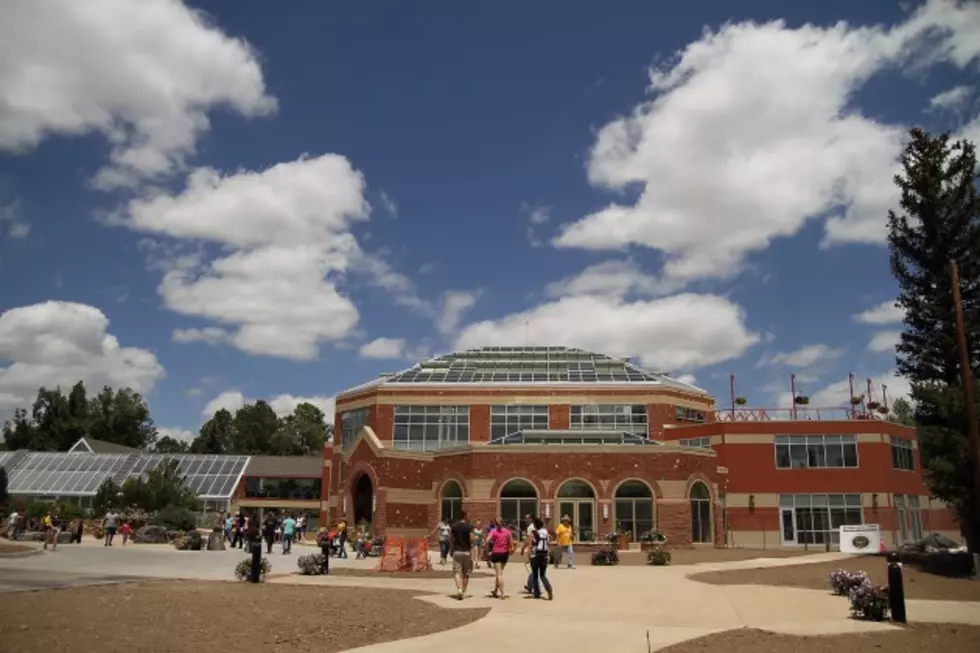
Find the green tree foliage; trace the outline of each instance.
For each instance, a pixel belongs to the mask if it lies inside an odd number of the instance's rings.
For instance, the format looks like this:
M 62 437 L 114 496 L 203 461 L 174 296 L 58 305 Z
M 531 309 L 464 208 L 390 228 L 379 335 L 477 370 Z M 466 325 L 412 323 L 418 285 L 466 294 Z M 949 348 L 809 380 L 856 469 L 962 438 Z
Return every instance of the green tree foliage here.
M 318 455 L 322 450 L 325 439 L 333 431 L 326 423 L 327 418 L 319 408 L 309 403 L 303 403 L 297 406 L 292 414 L 279 418 L 265 401 L 244 405 L 233 415 L 225 409 L 220 410 L 202 426 L 199 435 L 191 445 L 191 452 L 198 453 L 261 455 Z
M 152 513 L 168 507 L 195 510 L 199 509 L 199 501 L 195 494 L 188 488 L 183 477 L 178 470 L 178 461 L 168 459 L 149 472 L 145 478 L 128 478 L 123 484 L 121 488 L 123 506 L 138 509 Z
M 980 551 L 980 520 L 973 503 L 973 476 L 976 472 L 970 450 L 962 393 L 960 364 L 957 349 L 949 261 L 956 260 L 960 267 L 961 291 L 974 378 L 980 373 L 980 267 L 980 203 L 976 186 L 978 175 L 974 145 L 964 141 L 951 143 L 948 135 L 932 137 L 920 129 L 913 129 L 902 159 L 903 170 L 895 180 L 901 191 L 901 214 L 889 211 L 889 240 L 891 267 L 900 287 L 898 303 L 906 312 L 905 329 L 897 348 L 898 371 L 911 382 L 914 413 L 926 479 L 932 493 L 952 506 L 972 552 Z
M 127 388 L 116 390 L 106 387 L 95 397 L 89 399 L 84 384 L 78 381 L 66 396 L 59 388 L 40 388 L 30 412 L 23 409 L 16 410 L 13 418 L 4 425 L 2 433 L 8 449 L 25 449 L 37 451 L 66 451 L 83 436 L 136 448 L 144 448 L 155 443 L 157 433 L 144 398 L 139 393 Z
M 172 454 L 181 453 L 186 453 L 190 451 L 190 445 L 186 442 L 169 436 L 165 436 L 156 441 L 153 447 L 153 451 L 157 453 L 168 453 Z
M 107 478 L 99 486 L 93 499 L 93 513 L 96 515 L 104 515 L 111 507 L 119 507 L 120 499 L 119 501 L 120 488 L 111 478 Z
M 893 422 L 913 427 L 915 426 L 914 414 L 914 410 L 910 402 L 901 397 L 893 401 L 888 419 Z

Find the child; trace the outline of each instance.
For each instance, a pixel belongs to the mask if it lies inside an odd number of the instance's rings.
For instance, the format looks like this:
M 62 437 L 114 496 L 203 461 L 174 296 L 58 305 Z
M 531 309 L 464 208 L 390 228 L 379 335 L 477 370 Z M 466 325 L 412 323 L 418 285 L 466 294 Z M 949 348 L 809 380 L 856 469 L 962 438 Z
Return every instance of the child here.
M 356 555 L 355 559 L 367 558 L 366 557 L 364 546 L 365 542 L 365 537 L 364 526 L 359 526 L 357 532 L 355 545 Z
M 124 547 L 127 543 L 129 538 L 132 532 L 132 529 L 130 524 L 127 520 L 123 525 L 120 531 L 122 537 L 122 541 Z

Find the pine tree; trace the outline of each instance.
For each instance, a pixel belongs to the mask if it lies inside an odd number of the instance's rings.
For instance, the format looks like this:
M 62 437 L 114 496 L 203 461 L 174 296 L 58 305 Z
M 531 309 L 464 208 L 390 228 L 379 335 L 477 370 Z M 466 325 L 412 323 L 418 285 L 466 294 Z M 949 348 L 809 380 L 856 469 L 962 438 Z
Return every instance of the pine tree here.
M 974 459 L 971 454 L 962 396 L 960 364 L 956 344 L 955 316 L 949 265 L 954 259 L 960 266 L 961 290 L 974 379 L 980 371 L 980 265 L 980 201 L 976 186 L 978 176 L 975 146 L 966 141 L 951 142 L 947 133 L 934 138 L 920 129 L 913 129 L 902 158 L 903 172 L 894 178 L 901 192 L 902 215 L 889 211 L 889 245 L 892 271 L 900 286 L 898 305 L 905 310 L 905 329 L 897 348 L 898 372 L 910 380 L 921 456 L 926 481 L 933 495 L 947 503 L 954 511 L 972 552 L 980 551 L 980 518 L 974 500 Z

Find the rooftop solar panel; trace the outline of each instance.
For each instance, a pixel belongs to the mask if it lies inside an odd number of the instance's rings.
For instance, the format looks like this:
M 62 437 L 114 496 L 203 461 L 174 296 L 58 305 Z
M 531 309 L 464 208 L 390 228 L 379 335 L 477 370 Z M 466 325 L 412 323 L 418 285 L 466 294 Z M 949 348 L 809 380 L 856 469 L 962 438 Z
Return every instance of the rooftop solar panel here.
M 34 452 L 26 455 L 9 475 L 8 490 L 11 494 L 20 494 L 54 496 L 80 496 L 93 494 L 104 480 L 124 470 L 131 463 L 129 454 L 94 454 L 81 452 L 63 453 L 42 453 Z
M 169 459 L 178 461 L 177 470 L 184 478 L 189 489 L 203 499 L 230 499 L 248 464 L 249 456 L 199 455 L 178 454 L 180 455 L 150 454 L 141 458 L 154 460 L 155 464 L 147 469 L 145 473 Z

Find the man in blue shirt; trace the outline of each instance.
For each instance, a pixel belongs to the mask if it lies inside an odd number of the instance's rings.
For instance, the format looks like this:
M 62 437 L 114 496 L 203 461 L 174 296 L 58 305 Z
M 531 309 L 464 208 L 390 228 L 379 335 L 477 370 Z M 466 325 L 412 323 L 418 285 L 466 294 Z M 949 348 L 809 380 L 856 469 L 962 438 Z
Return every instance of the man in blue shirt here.
M 282 551 L 283 555 L 291 553 L 291 545 L 294 537 L 296 525 L 296 521 L 288 512 L 283 520 L 282 547 Z

